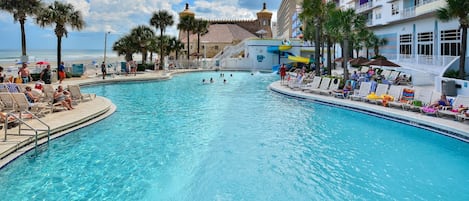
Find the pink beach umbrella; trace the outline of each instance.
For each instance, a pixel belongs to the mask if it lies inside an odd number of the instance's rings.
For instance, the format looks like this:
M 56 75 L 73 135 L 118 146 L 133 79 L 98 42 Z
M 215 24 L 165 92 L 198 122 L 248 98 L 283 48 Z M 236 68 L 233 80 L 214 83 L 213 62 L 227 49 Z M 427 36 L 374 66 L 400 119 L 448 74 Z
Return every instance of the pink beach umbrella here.
M 39 61 L 35 63 L 38 65 L 47 65 L 50 63 L 46 61 Z

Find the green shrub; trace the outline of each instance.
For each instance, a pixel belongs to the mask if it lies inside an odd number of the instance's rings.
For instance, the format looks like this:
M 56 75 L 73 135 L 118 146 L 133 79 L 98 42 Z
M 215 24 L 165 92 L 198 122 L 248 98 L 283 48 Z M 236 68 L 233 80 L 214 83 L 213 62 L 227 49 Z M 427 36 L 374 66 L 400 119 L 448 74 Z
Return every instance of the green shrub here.
M 444 73 L 443 77 L 452 78 L 458 78 L 459 72 L 460 71 L 454 70 L 450 70 L 452 69 L 448 70 Z

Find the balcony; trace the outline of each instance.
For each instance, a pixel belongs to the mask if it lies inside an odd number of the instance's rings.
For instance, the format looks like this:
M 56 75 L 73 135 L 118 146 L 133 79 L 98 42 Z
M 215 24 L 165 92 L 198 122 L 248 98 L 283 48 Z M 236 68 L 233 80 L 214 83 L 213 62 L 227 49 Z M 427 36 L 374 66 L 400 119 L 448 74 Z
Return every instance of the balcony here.
M 366 3 L 361 5 L 357 5 L 356 8 L 356 13 L 361 13 L 371 9 L 373 6 L 372 2 L 370 1 Z
M 447 4 L 445 0 L 419 0 L 415 10 L 415 15 L 419 15 L 432 12 L 437 10 L 439 8 L 446 7 Z

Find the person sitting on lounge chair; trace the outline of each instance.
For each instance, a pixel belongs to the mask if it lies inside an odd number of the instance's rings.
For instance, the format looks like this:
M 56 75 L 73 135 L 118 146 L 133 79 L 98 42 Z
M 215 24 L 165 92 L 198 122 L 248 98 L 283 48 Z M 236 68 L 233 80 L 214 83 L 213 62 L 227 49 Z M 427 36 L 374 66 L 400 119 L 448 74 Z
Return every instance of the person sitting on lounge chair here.
M 449 101 L 447 99 L 446 95 L 441 95 L 440 99 L 436 102 L 430 105 L 429 107 L 438 108 L 440 108 L 444 106 L 449 106 L 451 105 Z
M 33 103 L 37 102 L 39 100 L 39 96 L 35 95 L 33 92 L 31 87 L 29 86 L 28 85 L 25 89 L 27 90 L 24 92 L 26 96 L 26 97 L 28 100 L 28 102 Z
M 72 101 L 69 95 L 71 94 L 67 91 L 66 92 L 60 84 L 54 94 L 54 103 L 60 103 L 66 108 L 69 110 L 75 109 L 72 106 Z

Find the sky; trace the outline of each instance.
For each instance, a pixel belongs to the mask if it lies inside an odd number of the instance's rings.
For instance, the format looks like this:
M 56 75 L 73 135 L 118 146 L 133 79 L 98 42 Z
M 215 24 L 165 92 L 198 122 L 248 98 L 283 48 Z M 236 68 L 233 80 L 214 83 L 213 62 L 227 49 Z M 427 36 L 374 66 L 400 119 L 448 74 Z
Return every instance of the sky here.
M 272 21 L 276 21 L 276 14 L 282 0 L 267 0 L 263 1 L 251 0 L 130 0 L 61 0 L 73 5 L 75 9 L 81 11 L 83 17 L 86 24 L 84 29 L 79 31 L 68 28 L 69 33 L 67 38 L 62 38 L 62 49 L 104 49 L 104 39 L 107 39 L 106 47 L 111 48 L 113 43 L 124 35 L 129 33 L 132 28 L 141 25 L 148 25 L 153 12 L 160 10 L 166 10 L 172 15 L 175 22 L 173 26 L 167 28 L 166 33 L 168 35 L 177 36 L 177 25 L 179 21 L 178 13 L 184 10 L 186 3 L 189 3 L 189 9 L 195 13 L 195 18 L 212 19 L 256 19 L 256 13 L 261 10 L 264 2 L 267 4 L 267 9 L 273 13 Z M 48 27 L 42 28 L 34 23 L 34 18 L 28 17 L 25 26 L 27 49 L 56 49 L 57 43 L 57 38 L 54 33 L 54 27 Z M 0 9 L 0 49 L 15 50 L 21 50 L 21 41 L 20 26 L 19 21 L 15 23 L 11 14 Z M 50 4 L 54 0 L 42 0 L 45 4 Z M 110 32 L 105 38 L 106 32 Z

